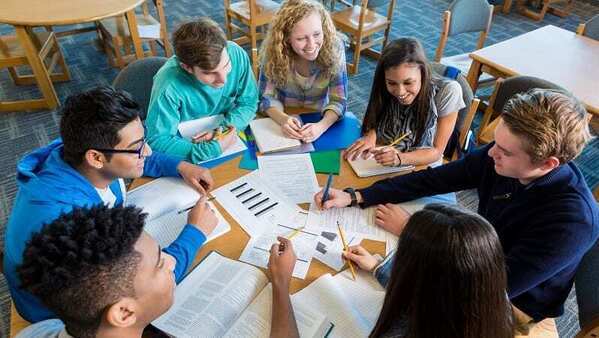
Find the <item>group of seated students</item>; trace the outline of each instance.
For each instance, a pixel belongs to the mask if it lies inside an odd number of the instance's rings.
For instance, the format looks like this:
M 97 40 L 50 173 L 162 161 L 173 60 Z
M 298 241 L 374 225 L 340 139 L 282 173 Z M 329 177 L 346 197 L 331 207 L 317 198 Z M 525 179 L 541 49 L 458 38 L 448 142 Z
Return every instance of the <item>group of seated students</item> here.
M 310 143 L 346 114 L 348 86 L 343 43 L 338 38 L 329 15 L 320 4 L 309 0 L 286 0 L 272 22 L 263 45 L 258 87 L 245 51 L 227 39 L 216 23 L 206 17 L 180 26 L 173 35 L 175 54 L 155 75 L 146 122 L 140 121 L 140 107 L 127 94 L 104 86 L 68 97 L 62 108 L 59 139 L 26 155 L 17 165 L 18 192 L 7 227 L 4 260 L 5 273 L 14 303 L 21 317 L 35 324 L 22 331 L 20 337 L 141 337 L 144 328 L 172 306 L 175 284 L 181 281 L 217 221 L 204 196 L 189 213 L 187 226 L 171 245 L 162 249 L 143 229 L 145 215 L 137 208 L 124 206 L 126 198 L 124 178 L 178 176 L 205 196 L 215 185 L 209 170 L 193 164 L 217 156 L 234 141 L 235 131 L 218 138 L 214 133 L 201 133 L 186 141 L 178 132 L 179 122 L 223 114 L 223 127 L 243 131 L 259 109 L 281 125 L 283 134 Z M 316 193 L 314 202 L 324 208 L 377 206 L 375 224 L 399 236 L 397 250 L 380 261 L 360 246 L 352 247 L 343 255 L 374 275 L 386 289 L 385 301 L 370 337 L 511 337 L 516 333 L 524 335 L 542 319 L 561 316 L 579 262 L 599 236 L 599 209 L 574 160 L 591 138 L 586 110 L 576 98 L 563 91 L 537 89 L 514 96 L 506 104 L 495 132 L 495 141 L 443 166 L 440 162 L 460 109 L 464 107 L 460 86 L 454 81 L 433 74 L 419 41 L 406 37 L 389 43 L 384 49 L 375 72 L 361 137 L 344 152 L 344 159 L 373 155 L 381 165 L 429 165 L 428 169 L 382 180 L 364 189 L 330 189 L 328 200 L 322 203 L 323 192 Z M 273 288 L 272 337 L 298 337 L 288 291 L 295 260 L 292 242 L 279 237 L 280 245 L 272 245 L 269 267 Z M 395 203 L 455 192 L 475 188 L 479 198 L 478 215 L 450 205 L 432 204 L 411 216 Z M 303 125 L 289 111 L 301 107 L 322 112 L 321 122 Z M 380 144 L 388 144 L 401 135 L 408 135 L 395 147 L 376 148 Z

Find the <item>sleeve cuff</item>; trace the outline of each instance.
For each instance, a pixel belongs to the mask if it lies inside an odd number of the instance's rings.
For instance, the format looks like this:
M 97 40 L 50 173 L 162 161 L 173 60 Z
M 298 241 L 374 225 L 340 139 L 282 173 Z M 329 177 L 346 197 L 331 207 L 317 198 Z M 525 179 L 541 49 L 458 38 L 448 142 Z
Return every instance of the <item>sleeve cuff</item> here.
M 198 248 L 203 244 L 205 243 L 207 238 L 205 234 L 195 226 L 190 224 L 186 224 L 179 237 L 184 237 L 188 239 L 191 245 L 193 245 L 197 247 Z

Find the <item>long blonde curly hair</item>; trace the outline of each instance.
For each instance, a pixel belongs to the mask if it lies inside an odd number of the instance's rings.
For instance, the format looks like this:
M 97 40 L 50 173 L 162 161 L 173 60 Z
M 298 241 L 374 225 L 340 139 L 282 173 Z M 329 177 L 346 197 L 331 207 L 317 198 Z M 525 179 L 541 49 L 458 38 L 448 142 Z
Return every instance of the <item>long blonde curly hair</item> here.
M 260 53 L 261 57 L 262 70 L 266 76 L 278 86 L 283 87 L 287 81 L 287 75 L 292 69 L 295 54 L 288 40 L 293 28 L 297 23 L 313 13 L 318 13 L 321 19 L 323 34 L 323 42 L 316 60 L 316 64 L 326 77 L 330 77 L 338 71 L 341 63 L 339 59 L 340 54 L 341 42 L 336 33 L 336 29 L 329 14 L 320 3 L 310 0 L 287 0 L 282 4 L 269 28 L 266 36 L 262 44 Z

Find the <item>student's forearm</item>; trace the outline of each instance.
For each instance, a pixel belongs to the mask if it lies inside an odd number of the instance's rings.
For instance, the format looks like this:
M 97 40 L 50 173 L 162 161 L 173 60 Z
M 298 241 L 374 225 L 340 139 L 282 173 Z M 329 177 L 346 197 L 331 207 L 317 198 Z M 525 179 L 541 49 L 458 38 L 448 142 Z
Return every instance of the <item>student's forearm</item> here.
M 273 303 L 271 327 L 271 331 L 270 338 L 297 338 L 299 335 L 289 294 L 289 289 L 288 285 L 277 286 L 273 284 Z
M 433 147 L 434 148 L 428 148 L 418 149 L 413 151 L 401 153 L 399 155 L 401 159 L 401 164 L 405 165 L 409 164 L 418 166 L 421 165 L 428 165 L 433 163 L 443 158 L 443 152 L 438 149 Z
M 326 110 L 320 122 L 327 129 L 339 119 L 339 115 L 333 111 L 331 110 Z
M 266 110 L 267 115 L 277 123 L 277 124 L 282 125 L 286 122 L 289 117 L 286 113 L 276 108 L 272 107 L 271 107 Z

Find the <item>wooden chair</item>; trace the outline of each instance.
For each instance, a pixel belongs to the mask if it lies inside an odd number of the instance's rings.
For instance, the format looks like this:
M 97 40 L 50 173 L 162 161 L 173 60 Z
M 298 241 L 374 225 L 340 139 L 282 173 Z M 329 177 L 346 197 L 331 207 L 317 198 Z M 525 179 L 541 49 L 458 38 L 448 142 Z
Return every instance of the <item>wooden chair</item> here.
M 265 35 L 264 31 L 258 32 L 258 28 L 263 29 L 265 25 L 269 24 L 281 5 L 271 0 L 246 0 L 233 3 L 229 0 L 224 0 L 225 10 L 225 24 L 228 41 L 229 39 L 240 45 L 250 43 L 252 67 L 255 75 L 257 76 L 259 64 L 257 41 L 263 39 Z M 233 38 L 234 33 L 241 33 L 240 37 Z M 247 26 L 247 30 L 238 25 L 237 23 Z
M 447 147 L 453 147 L 453 149 L 449 148 L 449 151 L 445 150 L 445 157 L 451 161 L 458 159 L 460 155 L 460 152 L 466 148 L 469 140 L 468 137 L 473 119 L 478 108 L 480 101 L 473 93 L 464 74 L 460 72 L 456 68 L 438 63 L 432 61 L 431 66 L 433 72 L 440 76 L 447 77 L 456 81 L 461 85 L 464 103 L 467 105 L 459 111 L 453 134 Z M 452 138 L 457 141 L 452 144 Z
M 485 0 L 455 0 L 450 5 L 447 11 L 444 12 L 441 36 L 436 50 L 435 61 L 459 69 L 463 74 L 467 74 L 472 61 L 468 53 L 461 54 L 443 58 L 444 50 L 449 37 L 465 33 L 480 32 L 476 48 L 476 50 L 483 48 L 486 39 L 490 30 L 494 7 Z M 495 80 L 494 76 L 489 74 L 490 70 L 485 68 L 479 79 L 479 86 L 492 84 Z M 500 74 L 493 74 L 497 76 Z
M 45 31 L 35 32 L 29 29 L 26 34 L 28 34 L 33 42 L 34 51 L 42 61 L 42 66 L 41 73 L 51 81 L 60 82 L 70 80 L 70 74 L 54 32 Z M 21 46 L 20 39 L 14 35 L 9 36 L 0 36 L 0 68 L 8 68 L 9 74 L 13 81 L 17 85 L 30 85 L 44 83 L 39 81 L 34 75 L 21 75 L 17 67 L 24 66 L 31 66 L 27 57 L 25 49 Z M 13 111 L 43 109 L 48 108 L 52 109 L 57 107 L 59 103 L 54 89 L 51 85 L 49 88 L 39 88 L 43 91 L 45 90 L 53 94 L 54 100 L 48 100 L 48 98 L 13 101 L 0 101 L 0 111 Z M 59 66 L 62 72 L 55 72 Z
M 135 59 L 132 46 L 133 44 L 126 20 L 124 15 L 101 20 L 98 24 L 98 30 L 100 38 L 111 65 L 118 68 L 123 68 L 130 62 Z M 167 26 L 163 4 L 163 0 L 152 0 L 158 19 L 153 16 L 148 5 L 149 1 L 145 1 L 141 6 L 141 13 L 136 14 L 136 19 L 140 35 L 142 42 L 148 42 L 150 50 L 145 54 L 154 56 L 158 55 L 157 50 L 157 45 L 160 45 L 164 50 L 165 57 L 169 57 L 173 54 L 173 50 L 168 38 Z
M 568 16 L 573 6 L 573 0 L 532 0 L 534 1 L 526 0 L 516 0 L 516 6 L 521 14 L 534 20 L 541 21 L 547 12 L 550 12 L 560 17 L 564 17 Z M 510 11 L 514 0 L 505 0 L 503 4 L 502 12 L 507 15 Z M 536 12 L 526 6 L 526 5 L 532 3 L 533 6 L 540 8 L 539 12 Z M 554 3 L 566 3 L 562 8 L 554 7 Z
M 381 49 L 384 48 L 387 42 L 392 21 L 395 0 L 362 0 L 360 6 L 351 6 L 342 10 L 333 12 L 331 16 L 337 28 L 341 31 L 351 36 L 351 46 L 354 48 L 353 63 L 347 63 L 348 73 L 353 74 L 358 72 L 359 61 L 362 51 L 366 55 L 370 56 L 376 59 L 382 54 L 371 47 L 382 43 Z M 377 13 L 375 9 L 386 4 L 387 8 L 386 16 Z M 375 39 L 374 34 L 379 32 L 383 32 L 383 36 Z
M 599 40 L 599 15 L 596 15 L 586 22 L 579 25 L 577 29 L 577 34 L 591 38 L 597 40 Z
M 550 82 L 539 78 L 528 76 L 516 76 L 510 78 L 497 80 L 495 89 L 491 97 L 480 124 L 477 136 L 477 141 L 479 145 L 489 143 L 494 140 L 494 130 L 499 122 L 499 118 L 506 102 L 515 94 L 525 92 L 533 88 L 552 89 L 562 89 L 562 88 Z

